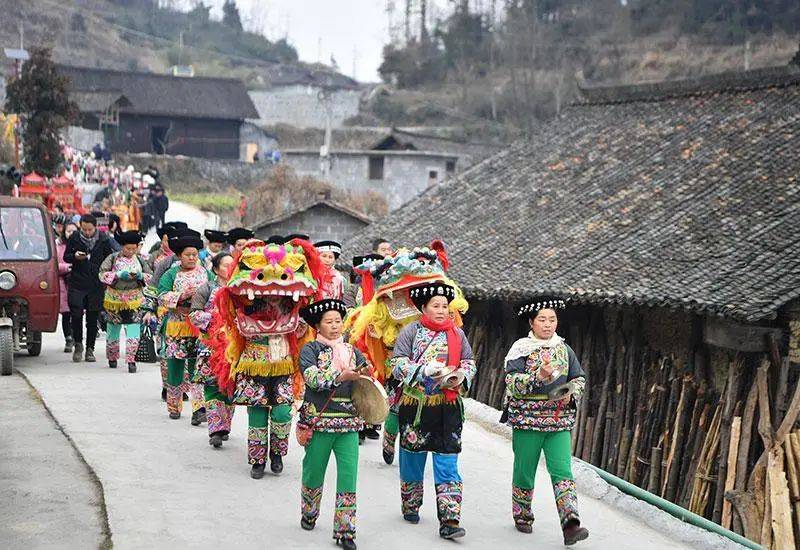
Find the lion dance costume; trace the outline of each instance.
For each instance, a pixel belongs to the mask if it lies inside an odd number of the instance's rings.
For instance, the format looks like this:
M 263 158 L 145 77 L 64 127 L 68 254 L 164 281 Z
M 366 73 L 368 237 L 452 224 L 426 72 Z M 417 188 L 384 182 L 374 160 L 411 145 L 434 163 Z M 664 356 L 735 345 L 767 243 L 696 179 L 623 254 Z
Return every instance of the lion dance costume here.
M 217 292 L 215 312 L 210 332 L 211 364 L 220 389 L 231 398 L 233 404 L 248 406 L 248 459 L 252 467 L 251 476 L 256 479 L 263 477 L 268 454 L 271 471 L 277 475 L 283 468 L 282 457 L 287 454 L 293 400 L 302 392 L 302 378 L 297 367 L 299 352 L 303 338 L 310 339 L 306 325 L 300 323 L 299 310 L 320 297 L 321 289 L 330 277 L 312 244 L 306 240 L 294 239 L 284 244 L 270 243 L 250 238 L 242 251 L 234 256 L 235 266 L 227 285 Z
M 382 441 L 383 458 L 388 465 L 394 462 L 396 437 L 399 431 L 398 408 L 402 393 L 399 380 L 392 377 L 390 362 L 397 337 L 403 328 L 421 317 L 421 313 L 409 297 L 409 288 L 428 282 L 442 281 L 456 289 L 456 298 L 449 304 L 457 325 L 461 326 L 461 314 L 466 312 L 468 305 L 459 287 L 445 275 L 449 265 L 443 241 L 433 241 L 429 247 L 417 247 L 411 250 L 401 248 L 393 256 L 379 260 L 369 259 L 354 268 L 361 277 L 361 289 L 363 305 L 355 309 L 347 319 L 350 342 L 365 354 L 374 367 L 376 378 L 385 385 L 391 406 L 391 411 L 385 423 Z

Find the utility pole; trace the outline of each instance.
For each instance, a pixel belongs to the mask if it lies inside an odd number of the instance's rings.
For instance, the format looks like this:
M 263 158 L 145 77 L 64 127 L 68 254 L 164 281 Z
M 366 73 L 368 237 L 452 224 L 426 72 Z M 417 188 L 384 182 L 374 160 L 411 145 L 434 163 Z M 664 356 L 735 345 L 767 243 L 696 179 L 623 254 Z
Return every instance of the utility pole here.
M 320 151 L 320 170 L 323 181 L 328 181 L 330 176 L 331 168 L 332 127 L 332 97 L 331 92 L 324 88 L 319 91 L 317 96 L 325 111 L 326 121 L 324 143 Z

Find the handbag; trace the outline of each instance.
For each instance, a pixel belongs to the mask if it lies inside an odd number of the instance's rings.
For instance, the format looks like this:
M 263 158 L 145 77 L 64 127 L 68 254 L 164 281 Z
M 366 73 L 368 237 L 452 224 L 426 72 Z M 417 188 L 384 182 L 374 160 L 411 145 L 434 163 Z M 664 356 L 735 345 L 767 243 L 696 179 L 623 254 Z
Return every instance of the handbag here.
M 139 346 L 137 350 L 135 358 L 137 362 L 144 363 L 156 363 L 158 359 L 156 352 L 154 339 L 151 327 L 149 325 L 145 325 L 141 331 Z
M 296 440 L 300 446 L 305 447 L 309 444 L 313 435 L 313 424 L 298 421 L 295 430 Z M 334 396 L 337 388 L 334 388 L 331 392 L 328 399 L 323 408 L 319 411 L 318 416 L 320 416 L 326 411 Z

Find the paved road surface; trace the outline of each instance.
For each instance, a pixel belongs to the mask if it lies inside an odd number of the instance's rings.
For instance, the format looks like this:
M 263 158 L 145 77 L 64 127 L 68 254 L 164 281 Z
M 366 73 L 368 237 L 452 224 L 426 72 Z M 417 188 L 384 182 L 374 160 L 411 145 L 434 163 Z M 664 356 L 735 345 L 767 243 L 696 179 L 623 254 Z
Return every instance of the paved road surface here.
M 299 487 L 302 450 L 293 442 L 282 476 L 251 480 L 245 458 L 246 413 L 237 410 L 231 439 L 221 451 L 208 447 L 206 427 L 190 427 L 188 413 L 179 421 L 170 421 L 159 395 L 160 379 L 155 365 L 142 365 L 138 374 L 130 375 L 125 369 L 111 370 L 103 366 L 104 343 L 98 342 L 98 364 L 72 364 L 62 352 L 59 335 L 45 335 L 42 358 L 19 357 L 17 365 L 38 391 L 103 483 L 113 543 L 116 549 L 143 548 L 254 548 L 334 548 L 331 536 L 334 476 L 332 459 L 318 528 L 309 534 L 299 528 Z M 369 442 L 361 448 L 359 481 L 358 540 L 361 549 L 464 548 L 563 547 L 553 499 L 543 463 L 537 480 L 535 510 L 537 518 L 534 535 L 521 535 L 512 526 L 509 507 L 512 454 L 509 441 L 474 424 L 466 426 L 461 464 L 465 485 L 463 523 L 469 534 L 456 544 L 438 539 L 430 466 L 421 523 L 415 526 L 403 522 L 399 510 L 398 467 L 382 464 L 378 442 Z M 660 549 L 685 547 L 605 503 L 581 496 L 580 507 L 585 525 L 592 531 L 589 540 L 577 547 L 587 549 Z M 10 379 L 4 378 L 0 382 L 8 388 Z
M 0 390 L 4 396 L 0 420 L 0 501 L 2 508 L 0 527 L 0 547 L 9 549 L 68 548 L 97 548 L 104 540 L 101 490 L 74 449 L 46 411 L 37 394 L 19 374 L 0 378 Z
M 219 225 L 219 216 L 213 213 L 202 211 L 190 205 L 176 201 L 170 201 L 170 206 L 165 215 L 165 221 L 184 221 L 192 228 L 202 233 L 206 229 L 217 229 Z M 146 235 L 144 249 L 148 250 L 158 239 L 155 229 L 151 229 L 149 233 Z

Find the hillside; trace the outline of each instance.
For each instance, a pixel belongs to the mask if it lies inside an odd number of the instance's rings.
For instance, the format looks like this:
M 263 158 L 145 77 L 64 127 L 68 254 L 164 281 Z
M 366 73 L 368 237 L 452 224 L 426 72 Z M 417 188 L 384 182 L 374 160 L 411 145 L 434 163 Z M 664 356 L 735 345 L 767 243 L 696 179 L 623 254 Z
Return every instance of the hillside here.
M 278 68 L 312 68 L 297 61 L 297 52 L 285 41 L 272 42 L 259 35 L 235 29 L 218 21 L 210 20 L 207 8 L 196 8 L 188 13 L 157 7 L 153 0 L 0 0 L 4 24 L 0 26 L 0 46 L 17 47 L 19 40 L 19 22 L 23 25 L 25 43 L 49 45 L 53 48 L 54 59 L 61 63 L 119 69 L 164 72 L 173 64 L 192 64 L 197 75 L 233 77 L 243 79 L 251 88 L 269 83 L 270 74 Z M 325 66 L 313 68 L 328 70 Z
M 351 122 L 359 124 L 417 125 L 421 124 L 464 125 L 474 134 L 510 137 L 531 131 L 540 123 L 557 115 L 575 96 L 579 86 L 651 82 L 787 64 L 797 52 L 800 39 L 800 2 L 750 2 L 746 0 L 591 0 L 512 0 L 505 2 L 452 2 L 446 17 L 426 22 L 425 14 L 413 14 L 408 28 L 420 30 L 396 38 L 385 47 L 381 75 L 390 85 L 373 94 L 369 111 Z

